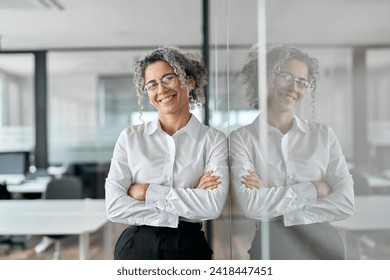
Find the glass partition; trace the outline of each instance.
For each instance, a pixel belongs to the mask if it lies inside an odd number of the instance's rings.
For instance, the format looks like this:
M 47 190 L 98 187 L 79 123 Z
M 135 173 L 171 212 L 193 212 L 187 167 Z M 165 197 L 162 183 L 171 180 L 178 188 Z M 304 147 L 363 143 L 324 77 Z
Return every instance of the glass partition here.
M 121 130 L 139 119 L 133 115 L 139 112 L 134 89 L 132 85 L 131 68 L 135 52 L 117 51 L 98 51 L 56 52 L 48 52 L 48 160 L 50 166 L 60 166 L 65 172 L 80 176 L 85 186 L 85 192 L 84 196 L 94 198 L 104 198 L 104 184 L 115 143 Z
M 390 178 L 390 112 L 389 108 L 390 100 L 389 94 L 390 86 L 389 73 L 390 75 L 390 48 L 373 48 L 367 50 L 367 94 L 368 98 L 367 102 L 368 116 L 368 140 L 370 152 L 369 155 L 369 164 L 375 173 L 386 178 Z M 376 193 L 385 194 L 390 194 L 389 190 L 377 188 Z
M 33 151 L 35 144 L 34 132 L 35 130 L 34 116 L 35 112 L 34 107 L 34 56 L 31 54 L 16 53 L 14 54 L 0 54 L 0 151 Z
M 385 3 L 299 1 L 247 1 L 244 6 L 238 1 L 211 2 L 211 25 L 210 29 L 212 61 L 211 70 L 212 91 L 210 95 L 211 124 L 225 131 L 230 138 L 230 160 L 234 162 L 234 151 L 242 156 L 247 152 L 253 156 L 253 162 L 248 160 L 248 166 L 255 167 L 262 162 L 276 160 L 274 143 L 270 142 L 268 146 L 251 146 L 251 136 L 240 130 L 239 135 L 243 137 L 239 153 L 235 148 L 234 131 L 252 123 L 259 114 L 264 114 L 267 125 L 259 126 L 255 136 L 262 142 L 270 137 L 269 103 L 270 85 L 265 68 L 273 62 L 266 58 L 266 50 L 281 44 L 295 46 L 317 60 L 319 64 L 319 78 L 314 95 L 307 94 L 293 112 L 303 123 L 314 120 L 313 127 L 324 125 L 330 129 L 340 151 L 337 166 L 332 160 L 323 171 L 324 177 L 316 177 L 316 170 L 306 177 L 311 189 L 317 192 L 312 205 L 304 203 L 289 215 L 272 215 L 272 207 L 261 214 L 272 218 L 267 222 L 257 214 L 268 201 L 257 198 L 264 203 L 251 206 L 257 199 L 247 201 L 239 208 L 234 197 L 229 200 L 224 214 L 218 223 L 222 225 L 222 231 L 229 232 L 228 239 L 221 234 L 214 235 L 215 241 L 223 244 L 220 258 L 249 259 L 257 249 L 263 259 L 273 258 L 273 250 L 281 245 L 284 237 L 290 243 L 299 242 L 308 248 L 312 237 L 306 236 L 305 241 L 293 230 L 307 227 L 300 224 L 320 224 L 314 232 L 324 225 L 334 238 L 335 245 L 329 253 L 335 258 L 343 256 L 343 246 L 346 259 L 373 258 L 386 258 L 388 230 L 375 231 L 380 225 L 369 225 L 362 217 L 362 206 L 369 201 L 376 201 L 375 195 L 367 198 L 367 194 L 387 194 L 390 186 L 389 176 L 388 97 L 388 43 L 383 43 L 382 39 L 386 32 L 380 23 L 385 17 L 383 10 Z M 279 148 L 288 151 L 280 167 L 287 176 L 290 168 L 297 168 L 302 160 L 303 166 L 292 173 L 297 176 L 275 184 L 283 185 L 289 190 L 296 188 L 295 184 L 304 183 L 305 172 L 311 164 L 319 164 L 303 158 L 294 157 L 299 148 L 292 150 L 291 134 L 285 133 L 291 140 L 286 140 L 287 146 Z M 248 86 L 240 73 L 248 59 L 249 53 L 257 50 L 259 60 L 254 84 L 258 96 L 254 98 L 260 101 L 259 109 L 251 108 L 247 98 Z M 357 21 L 358 10 L 377 15 L 377 19 L 365 26 L 365 33 L 360 32 L 358 25 L 337 25 L 335 21 L 328 21 L 340 13 L 352 23 Z M 262 188 L 272 187 L 272 163 L 259 168 L 263 181 L 270 183 Z M 314 177 L 323 179 L 330 187 L 330 193 L 324 197 L 319 197 L 317 185 Z M 232 170 L 237 166 L 231 165 L 231 185 L 234 190 L 234 180 L 240 180 Z M 330 244 L 325 235 L 311 244 Z M 383 219 L 387 210 L 383 209 L 375 216 Z M 338 184 L 330 174 L 344 177 Z M 258 196 L 264 195 L 271 199 L 272 195 L 259 191 Z M 360 231 L 351 228 L 350 223 L 356 223 Z M 280 208 L 280 212 L 291 213 L 287 208 Z M 283 237 L 280 233 L 287 230 L 288 235 Z M 286 200 L 274 200 L 282 205 Z M 329 156 L 334 156 L 334 150 L 330 149 Z M 221 96 L 225 97 L 224 101 L 217 102 Z M 353 209 L 354 195 L 357 201 Z M 306 154 L 311 149 L 306 145 Z M 241 192 L 250 192 L 242 187 Z M 316 150 L 320 152 L 318 141 Z M 294 216 L 288 225 L 289 217 Z M 364 195 L 359 191 L 364 188 Z M 306 257 L 315 258 L 320 255 Z
M 249 49 L 256 40 L 256 16 L 256 1 L 247 1 L 244 6 L 237 1 L 210 1 L 210 27 L 209 31 L 210 39 L 210 90 L 209 101 L 210 117 L 209 121 L 210 125 L 223 131 L 228 138 L 231 131 L 252 121 L 257 112 L 249 109 L 248 105 L 245 99 L 245 90 L 241 79 L 240 72 Z M 230 196 L 220 218 L 213 222 L 213 235 L 214 259 L 247 259 L 247 248 L 250 243 L 254 223 L 244 217 Z M 245 22 L 250 24 L 251 28 L 243 29 L 241 25 L 242 17 L 245 13 Z

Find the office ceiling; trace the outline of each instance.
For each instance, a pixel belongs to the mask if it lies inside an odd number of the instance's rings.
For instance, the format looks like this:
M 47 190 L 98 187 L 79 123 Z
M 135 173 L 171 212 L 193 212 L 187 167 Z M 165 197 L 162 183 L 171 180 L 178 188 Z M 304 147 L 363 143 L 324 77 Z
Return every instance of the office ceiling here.
M 82 51 L 69 54 L 63 53 L 56 58 L 56 64 L 51 64 L 51 71 L 68 72 L 73 71 L 84 72 L 92 71 L 105 74 L 128 73 L 134 59 L 133 55 L 154 47 L 167 44 L 183 47 L 194 47 L 202 45 L 202 0 L 0 0 L 0 51 L 65 50 Z M 258 40 L 257 26 L 265 23 L 268 43 L 287 43 L 310 46 L 348 46 L 357 45 L 390 46 L 390 0 L 254 0 L 210 0 L 210 44 L 224 46 L 228 41 L 233 51 L 235 46 L 250 46 Z M 0 57 L 0 65 L 9 71 L 21 74 L 33 71 L 22 57 L 20 64 L 12 57 L 4 57 Z M 258 3 L 265 3 L 266 11 L 266 21 L 258 20 Z M 90 48 L 99 50 L 99 62 L 93 52 L 81 52 Z M 383 64 L 383 56 L 377 62 Z M 107 51 L 116 50 L 115 54 Z M 107 50 L 106 55 L 101 50 Z M 231 61 L 231 68 L 235 67 Z
M 139 48 L 167 44 L 183 46 L 194 46 L 202 44 L 202 0 L 0 0 L 0 22 L 1 50 L 21 50 L 83 48 L 91 47 L 98 48 L 122 47 Z M 328 45 L 377 44 L 390 44 L 390 0 L 273 0 L 266 1 L 267 37 L 268 42 L 285 42 L 299 44 Z M 221 1 L 210 0 L 210 27 L 218 27 L 210 34 L 211 42 L 224 43 L 228 40 L 232 45 L 252 44 L 257 36 L 257 0 L 229 0 Z M 225 32 L 228 25 L 229 35 Z

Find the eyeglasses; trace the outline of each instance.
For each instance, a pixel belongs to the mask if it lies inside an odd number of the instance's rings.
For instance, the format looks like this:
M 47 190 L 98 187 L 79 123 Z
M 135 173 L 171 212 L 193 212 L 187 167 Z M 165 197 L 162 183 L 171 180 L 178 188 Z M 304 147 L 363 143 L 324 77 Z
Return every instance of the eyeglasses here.
M 158 84 L 160 83 L 165 87 L 175 87 L 177 84 L 177 74 L 173 73 L 168 73 L 163 76 L 160 81 L 156 81 L 154 80 L 147 83 L 144 88 L 145 93 L 154 94 L 158 91 Z
M 281 83 L 282 82 L 288 84 L 288 85 L 295 81 L 299 87 L 307 89 L 308 88 L 314 88 L 314 85 L 308 81 L 302 78 L 296 78 L 291 74 L 287 72 L 282 72 L 278 73 L 277 77 Z

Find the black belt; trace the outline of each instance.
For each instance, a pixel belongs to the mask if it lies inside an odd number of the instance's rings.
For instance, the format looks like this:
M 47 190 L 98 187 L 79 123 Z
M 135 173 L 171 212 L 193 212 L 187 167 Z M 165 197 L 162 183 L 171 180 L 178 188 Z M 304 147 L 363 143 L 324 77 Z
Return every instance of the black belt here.
M 202 228 L 202 223 L 195 223 L 180 221 L 178 227 L 178 228 L 163 227 L 155 226 L 144 225 L 136 226 L 128 226 L 134 229 L 136 231 L 179 231 L 177 230 L 184 231 L 194 231 L 192 232 L 200 231 Z

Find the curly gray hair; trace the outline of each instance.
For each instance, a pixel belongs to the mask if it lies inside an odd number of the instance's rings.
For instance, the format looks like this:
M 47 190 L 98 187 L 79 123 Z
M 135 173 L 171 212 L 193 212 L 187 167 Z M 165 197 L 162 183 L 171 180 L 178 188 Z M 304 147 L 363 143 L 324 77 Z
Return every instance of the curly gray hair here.
M 141 115 L 143 108 L 143 102 L 145 94 L 145 78 L 144 80 L 145 69 L 150 65 L 158 61 L 166 61 L 174 70 L 175 74 L 177 74 L 181 82 L 183 89 L 186 89 L 189 94 L 189 109 L 193 111 L 196 107 L 200 108 L 205 102 L 204 87 L 207 83 L 207 70 L 201 60 L 201 55 L 198 53 L 186 53 L 182 50 L 176 47 L 170 46 L 165 46 L 154 50 L 150 53 L 140 58 L 135 62 L 134 69 L 134 82 L 136 89 Z M 192 77 L 195 81 L 195 87 L 190 91 L 188 80 Z
M 311 101 L 312 109 L 312 113 L 314 116 L 314 109 L 315 91 L 319 77 L 319 68 L 317 59 L 311 57 L 296 47 L 285 45 L 281 45 L 272 48 L 268 50 L 266 55 L 267 63 L 267 85 L 273 85 L 278 74 L 284 64 L 293 59 L 300 61 L 307 65 L 309 74 L 308 79 L 313 86 L 311 90 L 312 102 Z M 250 107 L 254 109 L 259 109 L 258 90 L 258 50 L 249 53 L 247 62 L 242 69 L 241 73 L 247 86 L 247 90 L 246 94 Z

